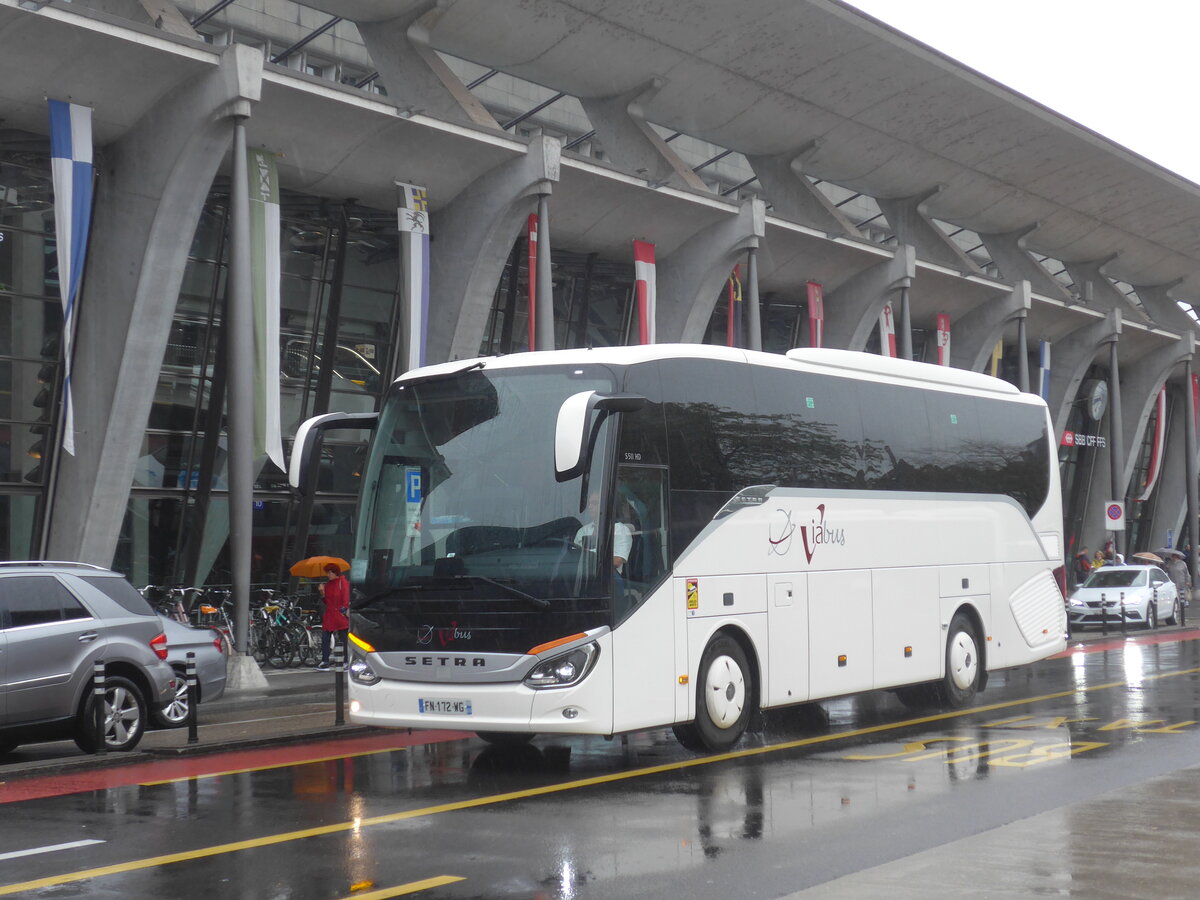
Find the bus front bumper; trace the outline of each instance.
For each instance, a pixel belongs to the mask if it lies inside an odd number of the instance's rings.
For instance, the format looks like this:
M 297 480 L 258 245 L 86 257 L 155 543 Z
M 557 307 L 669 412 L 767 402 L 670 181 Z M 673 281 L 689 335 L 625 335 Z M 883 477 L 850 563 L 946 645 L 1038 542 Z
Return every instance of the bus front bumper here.
M 349 720 L 354 723 L 384 727 L 534 733 L 610 734 L 612 729 L 611 701 L 594 672 L 574 687 L 536 690 L 516 683 L 485 683 L 457 684 L 403 681 L 384 678 L 372 686 L 349 680 Z

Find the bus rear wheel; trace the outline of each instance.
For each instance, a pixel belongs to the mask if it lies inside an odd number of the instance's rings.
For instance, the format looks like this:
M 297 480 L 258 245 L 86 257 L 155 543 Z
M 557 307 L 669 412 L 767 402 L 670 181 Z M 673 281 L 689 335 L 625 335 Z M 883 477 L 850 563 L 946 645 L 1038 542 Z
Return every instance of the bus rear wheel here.
M 737 641 L 722 634 L 709 643 L 701 660 L 697 685 L 696 716 L 692 723 L 674 727 L 675 735 L 682 745 L 694 751 L 723 752 L 732 747 L 744 734 L 754 710 L 755 696 L 753 677 L 745 652 Z
M 944 703 L 953 708 L 965 708 L 973 702 L 981 683 L 983 669 L 978 635 L 969 617 L 964 612 L 957 612 L 951 620 L 946 647 L 945 674 L 939 686 L 939 692 Z

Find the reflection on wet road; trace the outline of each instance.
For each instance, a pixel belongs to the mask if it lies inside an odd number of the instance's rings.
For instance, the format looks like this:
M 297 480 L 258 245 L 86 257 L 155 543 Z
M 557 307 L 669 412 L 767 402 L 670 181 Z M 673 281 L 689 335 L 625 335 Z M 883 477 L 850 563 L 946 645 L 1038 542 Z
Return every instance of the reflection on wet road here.
M 207 777 L 139 776 L 140 782 L 1 805 L 0 895 L 34 896 L 54 885 L 89 896 L 197 896 L 199 886 L 219 886 L 225 896 L 317 898 L 419 895 L 423 897 L 781 897 L 821 884 L 832 897 L 841 878 L 1017 824 L 1021 820 L 1095 800 L 1106 792 L 1175 772 L 1200 758 L 1200 632 L 1174 632 L 1092 646 L 1025 669 L 994 674 L 979 706 L 961 712 L 909 711 L 884 692 L 764 715 L 761 729 L 728 755 L 693 758 L 662 730 L 613 740 L 544 738 L 522 748 L 487 747 L 472 737 L 382 751 L 378 747 L 312 762 L 278 761 Z

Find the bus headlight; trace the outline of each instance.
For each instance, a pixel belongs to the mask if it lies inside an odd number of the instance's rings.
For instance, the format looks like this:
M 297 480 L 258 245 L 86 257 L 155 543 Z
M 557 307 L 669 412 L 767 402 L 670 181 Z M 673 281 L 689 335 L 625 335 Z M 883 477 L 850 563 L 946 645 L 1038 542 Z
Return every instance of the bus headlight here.
M 583 680 L 593 667 L 600 652 L 597 644 L 592 642 L 538 663 L 523 681 L 526 685 L 536 689 L 566 687 L 574 685 Z
M 351 679 L 363 685 L 373 685 L 378 683 L 382 680 L 373 670 L 365 660 L 357 656 L 352 659 L 347 669 Z

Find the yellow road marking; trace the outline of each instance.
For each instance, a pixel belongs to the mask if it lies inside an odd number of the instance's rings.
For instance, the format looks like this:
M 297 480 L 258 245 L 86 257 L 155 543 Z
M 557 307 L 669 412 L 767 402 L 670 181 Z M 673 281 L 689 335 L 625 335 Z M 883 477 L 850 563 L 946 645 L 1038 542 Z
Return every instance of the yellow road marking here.
M 762 755 L 959 718 L 971 715 L 1126 686 L 1127 682 L 1123 680 L 936 714 L 763 746 L 585 778 L 572 781 L 453 802 L 218 845 L 67 873 L 0 887 L 0 896 L 161 866 L 338 833 L 371 826 L 388 824 L 450 812 L 484 807 L 712 764 Z M 1200 667 L 1145 676 L 1143 682 L 1199 674 Z
M 391 898 L 426 890 L 432 888 L 465 880 L 462 876 L 438 876 L 389 888 L 380 889 L 368 892 L 354 892 L 341 900 L 387 900 Z

